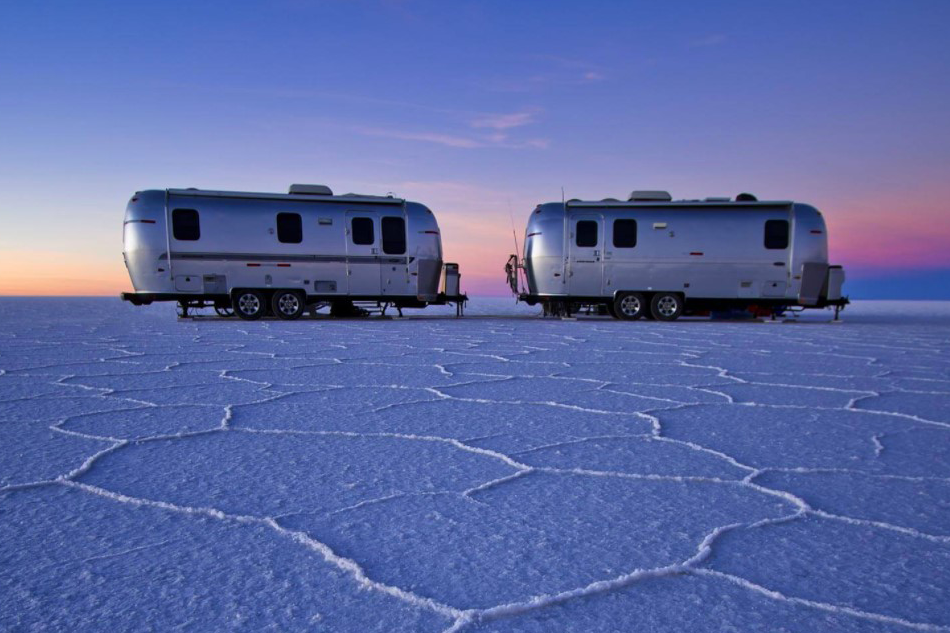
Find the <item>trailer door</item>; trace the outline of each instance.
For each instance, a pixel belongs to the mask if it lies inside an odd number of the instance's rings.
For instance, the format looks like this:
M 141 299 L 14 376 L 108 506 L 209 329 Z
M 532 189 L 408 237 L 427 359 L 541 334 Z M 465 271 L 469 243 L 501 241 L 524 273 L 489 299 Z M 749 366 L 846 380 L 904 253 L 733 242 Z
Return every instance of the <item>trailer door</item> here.
M 571 296 L 582 297 L 602 297 L 604 232 L 602 216 L 594 214 L 573 215 L 570 219 L 568 275 L 568 291 Z
M 355 296 L 376 297 L 380 295 L 380 234 L 378 217 L 374 212 L 356 211 L 347 211 L 346 216 L 347 278 L 349 295 Z
M 396 216 L 383 215 L 380 219 L 382 253 L 380 271 L 380 289 L 382 295 L 391 296 L 411 296 L 407 253 L 407 244 L 406 221 L 402 215 Z

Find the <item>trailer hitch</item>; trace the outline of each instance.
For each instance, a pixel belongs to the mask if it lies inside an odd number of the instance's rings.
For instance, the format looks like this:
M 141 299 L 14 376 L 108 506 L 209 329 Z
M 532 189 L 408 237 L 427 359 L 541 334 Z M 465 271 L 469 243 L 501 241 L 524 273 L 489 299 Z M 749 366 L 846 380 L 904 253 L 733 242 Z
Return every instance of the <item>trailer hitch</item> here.
M 517 254 L 511 254 L 505 266 L 506 280 L 513 294 L 519 296 L 519 277 L 518 270 L 524 268 L 523 264 L 519 264 Z

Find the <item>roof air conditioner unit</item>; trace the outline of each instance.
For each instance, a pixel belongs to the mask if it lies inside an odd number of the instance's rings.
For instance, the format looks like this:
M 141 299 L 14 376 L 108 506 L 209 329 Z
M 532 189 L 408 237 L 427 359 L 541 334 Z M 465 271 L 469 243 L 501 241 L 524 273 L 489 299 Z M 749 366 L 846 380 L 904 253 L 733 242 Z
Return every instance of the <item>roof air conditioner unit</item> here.
M 634 190 L 629 196 L 628 201 L 641 201 L 668 202 L 672 201 L 671 195 L 665 191 L 644 191 Z
M 292 184 L 289 189 L 288 194 L 309 195 L 317 195 L 332 196 L 333 194 L 331 189 L 324 185 L 296 184 Z

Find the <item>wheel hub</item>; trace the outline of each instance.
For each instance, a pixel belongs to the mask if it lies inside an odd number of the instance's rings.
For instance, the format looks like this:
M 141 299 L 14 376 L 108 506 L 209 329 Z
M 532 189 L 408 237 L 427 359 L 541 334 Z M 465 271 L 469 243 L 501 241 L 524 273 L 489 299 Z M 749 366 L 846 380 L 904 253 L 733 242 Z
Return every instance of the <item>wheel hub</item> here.
M 289 294 L 285 294 L 280 297 L 278 301 L 278 307 L 281 312 L 286 315 L 291 315 L 297 312 L 299 308 L 299 302 L 296 296 Z
M 260 302 L 257 297 L 251 294 L 244 294 L 239 299 L 239 306 L 244 314 L 254 314 L 258 312 L 260 308 Z
M 621 302 L 621 309 L 625 315 L 630 316 L 637 314 L 640 310 L 640 302 L 637 297 L 627 296 Z
M 664 316 L 669 317 L 676 313 L 678 306 L 678 302 L 672 297 L 662 297 L 658 302 L 657 307 L 658 311 Z

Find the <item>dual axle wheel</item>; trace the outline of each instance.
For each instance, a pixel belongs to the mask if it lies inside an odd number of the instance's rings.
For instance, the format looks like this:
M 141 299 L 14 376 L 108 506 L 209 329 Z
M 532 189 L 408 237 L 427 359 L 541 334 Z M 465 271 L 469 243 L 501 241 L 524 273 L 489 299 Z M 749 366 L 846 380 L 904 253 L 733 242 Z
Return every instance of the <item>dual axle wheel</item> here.
M 264 294 L 257 290 L 242 290 L 235 293 L 232 298 L 232 306 L 235 314 L 244 320 L 257 320 L 265 315 L 267 302 Z M 306 306 L 304 299 L 300 292 L 289 290 L 278 290 L 272 295 L 270 303 L 271 311 L 279 318 L 285 320 L 294 320 L 302 316 Z
M 680 294 L 664 292 L 656 293 L 648 304 L 643 294 L 636 292 L 624 292 L 617 295 L 612 305 L 612 309 L 617 318 L 625 320 L 634 320 L 642 317 L 651 318 L 662 321 L 672 321 L 678 318 L 682 313 L 684 305 L 683 299 Z

